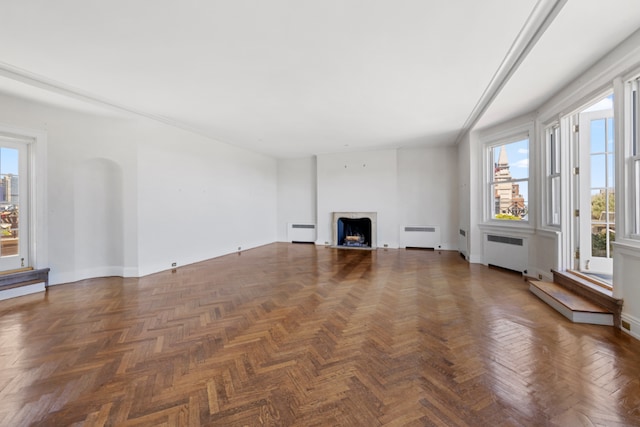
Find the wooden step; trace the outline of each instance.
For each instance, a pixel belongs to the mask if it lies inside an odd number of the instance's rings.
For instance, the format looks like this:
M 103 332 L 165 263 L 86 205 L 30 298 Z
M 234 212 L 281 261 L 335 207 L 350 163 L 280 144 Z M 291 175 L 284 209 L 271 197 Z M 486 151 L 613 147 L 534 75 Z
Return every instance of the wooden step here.
M 615 298 L 612 291 L 608 290 L 596 285 L 591 282 L 580 277 L 569 271 L 558 271 L 552 270 L 553 274 L 553 282 L 558 284 L 583 297 L 597 305 L 605 308 L 614 314 L 614 326 L 620 327 L 621 323 L 621 316 L 623 303 L 622 299 Z
M 614 325 L 614 316 L 612 312 L 592 302 L 588 299 L 556 283 L 540 281 L 529 281 L 530 286 L 529 290 L 557 311 L 570 320 L 575 323 L 583 323 L 612 326 Z
M 36 283 L 44 283 L 46 289 L 48 286 L 48 274 L 50 270 L 49 268 L 37 269 L 27 268 L 4 273 L 0 275 L 0 291 L 14 288 L 22 286 L 27 286 Z

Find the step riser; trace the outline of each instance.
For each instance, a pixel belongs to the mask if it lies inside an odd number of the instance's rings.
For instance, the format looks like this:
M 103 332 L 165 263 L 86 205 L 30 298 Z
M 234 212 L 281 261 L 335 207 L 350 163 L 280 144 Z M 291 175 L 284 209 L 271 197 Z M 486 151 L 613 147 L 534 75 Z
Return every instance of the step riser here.
M 582 280 L 565 272 L 553 271 L 554 282 L 586 298 L 596 304 L 605 308 L 612 313 L 613 317 L 614 326 L 621 327 L 622 300 L 594 291 L 592 287 L 582 283 Z
M 614 326 L 614 316 L 611 314 L 579 312 L 570 309 L 549 295 L 532 284 L 530 284 L 530 291 L 547 304 L 572 322 L 577 323 L 593 324 L 597 325 Z

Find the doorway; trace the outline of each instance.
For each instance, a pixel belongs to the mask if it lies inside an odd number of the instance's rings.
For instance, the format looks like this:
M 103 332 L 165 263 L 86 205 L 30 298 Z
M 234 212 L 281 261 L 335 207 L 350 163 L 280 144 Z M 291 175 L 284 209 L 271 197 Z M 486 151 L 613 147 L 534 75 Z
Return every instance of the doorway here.
M 29 198 L 28 192 L 27 151 L 27 144 L 20 139 L 0 135 L 0 271 L 16 270 L 28 266 L 29 244 L 28 204 Z
M 577 165 L 574 171 L 576 176 L 574 183 L 577 209 L 575 213 L 577 243 L 575 253 L 575 269 L 611 286 L 613 263 L 613 245 L 616 229 L 615 200 L 615 152 L 614 129 L 613 94 L 599 100 L 577 114 L 573 121 L 579 125 L 575 128 L 576 141 Z

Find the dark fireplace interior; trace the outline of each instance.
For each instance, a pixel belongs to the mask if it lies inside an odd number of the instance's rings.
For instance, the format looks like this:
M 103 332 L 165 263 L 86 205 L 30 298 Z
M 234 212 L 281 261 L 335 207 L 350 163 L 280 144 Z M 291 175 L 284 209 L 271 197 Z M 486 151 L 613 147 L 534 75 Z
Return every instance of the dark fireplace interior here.
M 340 217 L 337 222 L 337 246 L 358 247 L 371 247 L 372 227 L 371 219 L 367 218 L 357 218 L 359 219 L 345 218 Z

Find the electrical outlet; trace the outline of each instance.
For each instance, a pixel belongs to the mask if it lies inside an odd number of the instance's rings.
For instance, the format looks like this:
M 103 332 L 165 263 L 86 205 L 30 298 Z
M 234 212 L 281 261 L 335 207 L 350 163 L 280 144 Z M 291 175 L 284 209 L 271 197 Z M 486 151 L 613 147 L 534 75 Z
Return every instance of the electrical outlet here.
M 383 244 L 384 249 L 385 248 L 388 248 L 388 244 L 384 243 L 386 244 Z
M 172 262 L 171 267 L 176 267 L 177 265 L 177 263 L 176 262 Z
M 622 327 L 627 330 L 629 331 L 631 330 L 630 325 L 631 324 L 627 321 L 623 320 L 621 322 Z
M 327 241 L 324 242 L 325 245 L 329 245 L 329 242 Z
M 538 279 L 541 280 L 542 280 L 543 277 L 542 274 L 538 274 Z

